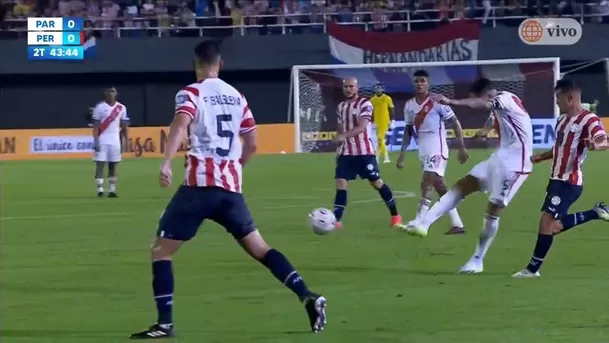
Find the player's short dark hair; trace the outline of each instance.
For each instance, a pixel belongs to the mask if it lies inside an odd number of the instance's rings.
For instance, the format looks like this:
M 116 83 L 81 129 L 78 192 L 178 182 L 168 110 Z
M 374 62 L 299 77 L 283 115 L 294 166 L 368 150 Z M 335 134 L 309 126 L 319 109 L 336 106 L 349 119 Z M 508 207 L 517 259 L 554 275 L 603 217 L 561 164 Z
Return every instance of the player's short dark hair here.
M 567 92 L 576 91 L 580 91 L 580 89 L 573 80 L 565 79 L 561 79 L 556 82 L 556 86 L 554 88 L 555 91 Z
M 416 70 L 413 75 L 415 77 L 422 77 L 429 78 L 429 73 L 425 70 L 419 69 L 421 70 Z
M 471 84 L 470 89 L 470 93 L 472 93 L 476 95 L 480 95 L 493 88 L 494 86 L 491 80 L 490 80 L 486 78 L 482 77 L 480 78 L 479 78 Z
M 215 41 L 208 40 L 200 43 L 196 46 L 194 51 L 196 57 L 201 63 L 206 64 L 213 64 L 218 63 L 221 57 L 220 52 L 220 47 L 219 43 Z

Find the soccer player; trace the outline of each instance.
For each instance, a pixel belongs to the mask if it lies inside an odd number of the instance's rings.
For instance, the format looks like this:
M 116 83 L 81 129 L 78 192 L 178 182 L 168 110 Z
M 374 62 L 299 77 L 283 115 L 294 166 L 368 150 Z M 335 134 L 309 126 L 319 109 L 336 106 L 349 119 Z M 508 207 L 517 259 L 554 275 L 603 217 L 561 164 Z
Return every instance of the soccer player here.
M 532 278 L 540 276 L 539 270 L 552 244 L 554 236 L 590 221 L 601 219 L 609 222 L 609 209 L 602 203 L 598 203 L 590 210 L 568 214 L 570 206 L 575 203 L 582 193 L 583 177 L 582 165 L 587 156 L 587 150 L 605 150 L 609 148 L 607 141 L 607 135 L 597 115 L 585 109 L 581 102 L 581 90 L 571 80 L 559 80 L 555 88 L 558 105 L 562 114 L 558 119 L 556 126 L 556 140 L 553 148 L 547 152 L 532 156 L 532 162 L 537 163 L 552 159 L 551 175 L 546 191 L 545 199 L 541 209 L 542 213 L 540 218 L 538 235 L 532 258 L 526 268 L 512 276 L 516 278 Z
M 468 156 L 464 143 L 461 124 L 449 106 L 439 104 L 430 97 L 429 90 L 429 74 L 424 70 L 419 70 L 414 73 L 415 96 L 406 102 L 404 110 L 406 127 L 404 131 L 401 152 L 398 158 L 397 167 L 402 170 L 404 166 L 405 151 L 410 143 L 411 138 L 416 136 L 420 162 L 423 172 L 421 183 L 421 196 L 415 218 L 421 218 L 429 210 L 433 189 L 441 196 L 449 191 L 444 178 L 449 152 L 446 136 L 445 122 L 452 124 L 459 147 L 458 156 L 459 163 L 466 163 Z M 445 234 L 461 234 L 465 232 L 464 225 L 458 212 L 456 208 L 449 211 L 452 227 Z
M 357 176 L 368 181 L 377 190 L 389 209 L 391 216 L 391 226 L 395 226 L 401 223 L 402 219 L 398 212 L 391 190 L 380 178 L 374 147 L 372 143 L 371 122 L 373 107 L 369 100 L 358 95 L 359 88 L 358 81 L 355 77 L 349 77 L 343 80 L 343 93 L 346 99 L 339 104 L 337 110 L 337 135 L 333 141 L 338 144 L 338 153 L 335 172 L 336 192 L 334 206 L 334 213 L 337 221 L 336 228 L 342 228 L 341 220 L 347 203 L 347 190 L 349 181 L 355 180 Z
M 375 94 L 370 99 L 370 101 L 373 106 L 373 122 L 375 123 L 378 143 L 378 151 L 377 156 L 382 156 L 384 159 L 384 163 L 391 163 L 385 140 L 387 131 L 389 130 L 391 119 L 394 115 L 394 106 L 392 98 L 384 92 L 383 86 L 378 82 L 375 87 Z
M 104 196 L 104 169 L 106 162 L 108 165 L 108 182 L 109 190 L 108 197 L 117 198 L 116 188 L 117 184 L 117 167 L 121 159 L 121 155 L 122 147 L 126 147 L 128 143 L 128 128 L 129 120 L 125 106 L 116 100 L 118 94 L 116 88 L 110 87 L 104 90 L 105 101 L 101 102 L 95 106 L 92 117 L 93 121 L 94 155 L 94 160 L 96 164 L 95 179 L 98 197 Z
M 495 129 L 500 136 L 500 144 L 497 150 L 486 160 L 476 165 L 467 175 L 462 178 L 443 196 L 433 206 L 425 215 L 409 224 L 406 229 L 411 234 L 423 237 L 427 235 L 428 227 L 444 214 L 454 208 L 467 196 L 477 191 L 489 192 L 489 199 L 483 221 L 483 228 L 475 252 L 468 262 L 459 271 L 463 273 L 479 273 L 483 271 L 483 260 L 498 231 L 501 211 L 507 206 L 528 176 L 532 169 L 530 158 L 532 154 L 532 125 L 530 117 L 517 96 L 509 92 L 497 92 L 489 80 L 481 77 L 471 85 L 472 98 L 459 100 L 454 100 L 441 97 L 438 102 L 448 105 L 462 106 L 493 111 L 495 119 Z
M 257 137 L 255 121 L 244 96 L 229 84 L 218 78 L 222 61 L 217 43 L 207 40 L 195 48 L 195 66 L 198 82 L 185 87 L 177 93 L 175 101 L 175 116 L 170 127 L 164 161 L 161 168 L 159 181 L 162 188 L 172 184 L 172 170 L 171 161 L 187 134 L 191 144 L 186 157 L 187 161 L 184 184 L 180 185 L 167 207 L 159 222 L 156 240 L 152 248 L 152 286 L 158 314 L 157 322 L 147 330 L 132 334 L 131 339 L 148 339 L 165 338 L 174 336 L 172 312 L 174 293 L 173 257 L 184 243 L 193 238 L 204 220 L 211 220 L 224 227 L 247 253 L 270 270 L 274 277 L 295 293 L 306 309 L 312 331 L 317 332 L 323 330 L 326 320 L 326 298 L 310 291 L 302 278 L 282 253 L 268 246 L 255 226 L 242 192 L 242 166 L 246 166 L 256 152 Z

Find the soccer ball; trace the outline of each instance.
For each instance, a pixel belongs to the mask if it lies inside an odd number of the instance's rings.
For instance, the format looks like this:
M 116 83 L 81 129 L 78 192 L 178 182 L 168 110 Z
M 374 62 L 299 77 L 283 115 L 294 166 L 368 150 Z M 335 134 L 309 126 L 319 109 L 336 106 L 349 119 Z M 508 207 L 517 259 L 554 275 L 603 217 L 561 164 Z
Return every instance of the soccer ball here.
M 329 233 L 335 229 L 336 219 L 332 211 L 328 209 L 323 208 L 319 208 L 312 211 L 309 215 L 309 224 L 315 233 L 321 235 Z

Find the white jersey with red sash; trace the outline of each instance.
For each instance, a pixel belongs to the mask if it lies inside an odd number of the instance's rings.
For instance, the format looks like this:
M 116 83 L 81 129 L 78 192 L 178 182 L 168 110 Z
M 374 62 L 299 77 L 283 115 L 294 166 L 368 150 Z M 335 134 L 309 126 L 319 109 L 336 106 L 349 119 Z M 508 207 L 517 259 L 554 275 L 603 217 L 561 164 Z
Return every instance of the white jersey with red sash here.
M 101 102 L 95 106 L 93 113 L 93 120 L 99 121 L 99 145 L 107 145 L 120 146 L 121 142 L 120 141 L 121 121 L 128 121 L 127 111 L 125 106 L 119 102 L 116 102 L 112 105 L 105 102 Z

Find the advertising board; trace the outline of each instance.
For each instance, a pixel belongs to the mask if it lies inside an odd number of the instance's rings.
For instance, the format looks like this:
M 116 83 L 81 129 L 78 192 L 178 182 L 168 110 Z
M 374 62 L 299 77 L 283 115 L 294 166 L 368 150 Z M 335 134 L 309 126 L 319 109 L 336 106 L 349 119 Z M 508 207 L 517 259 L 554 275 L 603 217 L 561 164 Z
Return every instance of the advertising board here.
M 80 159 L 93 158 L 93 139 L 91 129 L 59 129 L 37 130 L 0 130 L 0 160 L 33 160 L 56 159 Z M 168 127 L 134 127 L 129 129 L 129 142 L 124 149 L 123 157 L 128 158 L 151 157 L 161 157 L 165 155 Z M 284 152 L 289 153 L 294 151 L 294 129 L 292 124 L 271 124 L 258 126 L 258 154 L 270 154 Z M 186 150 L 187 146 L 185 142 L 179 149 L 179 153 Z

